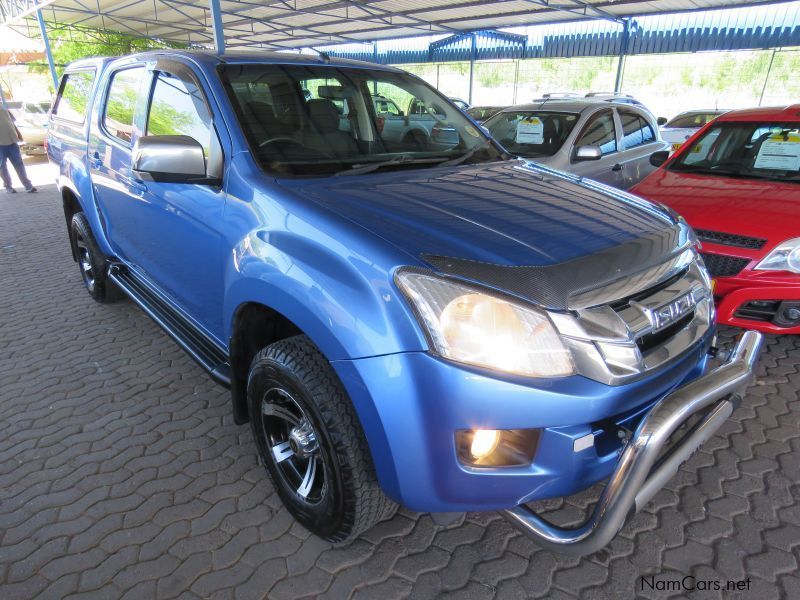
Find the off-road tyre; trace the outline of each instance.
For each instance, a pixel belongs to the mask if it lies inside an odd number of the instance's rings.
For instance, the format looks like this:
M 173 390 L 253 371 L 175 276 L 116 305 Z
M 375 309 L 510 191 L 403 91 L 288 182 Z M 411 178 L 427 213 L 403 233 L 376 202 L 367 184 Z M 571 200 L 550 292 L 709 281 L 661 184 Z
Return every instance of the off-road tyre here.
M 352 403 L 332 367 L 308 337 L 299 335 L 269 345 L 256 354 L 249 369 L 247 391 L 250 421 L 260 459 L 284 504 L 297 521 L 314 534 L 330 542 L 346 544 L 377 523 L 394 515 L 398 506 L 384 495 L 379 485 L 366 439 Z M 323 479 L 308 483 L 311 461 L 316 461 L 311 477 L 318 477 L 321 471 Z M 316 441 L 316 450 L 312 451 L 311 437 Z

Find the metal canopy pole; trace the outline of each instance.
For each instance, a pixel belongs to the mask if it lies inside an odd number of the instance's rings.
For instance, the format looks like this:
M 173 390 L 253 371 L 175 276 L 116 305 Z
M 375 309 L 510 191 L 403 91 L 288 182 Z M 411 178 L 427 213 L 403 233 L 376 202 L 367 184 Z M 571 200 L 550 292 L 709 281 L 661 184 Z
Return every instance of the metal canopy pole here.
M 372 41 L 373 57 L 373 62 L 378 65 L 378 54 L 377 41 Z M 378 89 L 377 87 L 378 83 L 376 78 L 373 82 L 373 95 L 378 96 Z
M 622 81 L 625 61 L 625 58 L 628 50 L 628 46 L 630 29 L 630 19 L 623 19 L 623 29 L 620 44 L 620 51 L 617 71 L 614 91 L 617 93 L 621 92 Z
M 767 86 L 773 65 L 776 51 L 777 50 L 773 48 L 768 67 L 765 77 L 764 82 L 759 99 L 758 106 L 760 107 L 762 104 Z
M 216 52 L 221 55 L 224 54 L 225 48 L 225 39 L 223 27 L 221 7 L 220 4 L 220 0 L 209 0 L 213 26 L 213 34 Z
M 475 33 L 471 33 L 470 67 L 469 76 L 469 84 L 468 101 L 471 106 L 473 99 L 473 92 L 474 70 L 475 63 L 477 52 L 477 42 Z
M 46 57 L 48 62 L 49 68 L 53 83 L 54 91 L 58 91 L 58 78 L 55 67 L 45 23 L 41 11 L 37 2 L 36 14 L 45 50 Z

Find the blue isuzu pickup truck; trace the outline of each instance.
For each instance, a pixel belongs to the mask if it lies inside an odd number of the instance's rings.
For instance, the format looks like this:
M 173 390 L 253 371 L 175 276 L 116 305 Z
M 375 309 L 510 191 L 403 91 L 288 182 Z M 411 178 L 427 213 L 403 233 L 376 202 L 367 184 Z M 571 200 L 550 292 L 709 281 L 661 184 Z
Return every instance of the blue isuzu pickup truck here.
M 735 409 L 761 347 L 760 334 L 746 331 L 717 368 L 706 369 L 714 335 L 712 287 L 689 226 L 668 210 L 615 190 L 511 157 L 450 101 L 420 79 L 393 68 L 313 56 L 261 53 L 226 54 L 162 51 L 115 59 L 90 59 L 71 64 L 63 75 L 49 122 L 48 153 L 56 165 L 71 249 L 90 296 L 102 303 L 127 295 L 173 337 L 217 382 L 229 386 L 236 423 L 250 423 L 260 459 L 284 503 L 298 521 L 321 538 L 342 543 L 393 514 L 399 504 L 434 514 L 439 522 L 464 511 L 500 511 L 542 547 L 583 555 L 604 547 Z M 446 136 L 420 135 L 384 140 L 375 97 L 422 105 Z M 569 495 L 607 479 L 602 495 L 587 521 L 567 528 L 550 522 L 527 505 L 532 501 Z

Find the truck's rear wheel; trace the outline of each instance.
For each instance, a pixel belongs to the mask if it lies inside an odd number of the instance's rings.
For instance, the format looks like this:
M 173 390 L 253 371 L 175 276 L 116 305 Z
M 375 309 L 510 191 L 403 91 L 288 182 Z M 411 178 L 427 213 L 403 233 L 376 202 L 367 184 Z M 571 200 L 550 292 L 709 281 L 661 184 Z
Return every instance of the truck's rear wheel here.
M 253 433 L 260 457 L 280 497 L 293 516 L 305 527 L 322 538 L 332 542 L 348 542 L 379 521 L 393 515 L 397 506 L 384 495 L 378 483 L 365 437 L 353 407 L 334 371 L 313 343 L 306 336 L 296 336 L 272 344 L 261 350 L 254 358 L 249 371 L 247 392 Z
M 84 213 L 79 212 L 72 216 L 70 232 L 82 278 L 88 292 L 97 302 L 111 302 L 119 299 L 120 295 L 113 283 L 107 280 L 107 266 L 105 257 L 96 242 Z

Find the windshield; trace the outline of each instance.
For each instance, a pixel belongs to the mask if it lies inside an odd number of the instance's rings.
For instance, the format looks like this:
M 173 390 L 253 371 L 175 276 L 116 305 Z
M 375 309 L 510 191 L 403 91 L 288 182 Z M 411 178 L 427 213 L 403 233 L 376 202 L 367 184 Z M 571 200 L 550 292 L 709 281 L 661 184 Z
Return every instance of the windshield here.
M 502 112 L 487 120 L 484 124 L 492 136 L 511 152 L 516 155 L 529 158 L 546 157 L 554 155 L 559 150 L 574 127 L 578 120 L 578 114 L 546 111 L 526 110 L 528 111 L 508 111 Z
M 475 119 L 480 121 L 487 119 L 502 109 L 502 107 L 488 106 L 482 106 L 480 107 L 475 107 L 471 108 L 466 111 L 468 115 Z
M 668 166 L 669 170 L 735 177 L 795 181 L 800 181 L 800 131 L 797 123 L 780 123 L 726 122 L 711 126 L 702 136 L 681 153 L 678 159 Z
M 664 125 L 665 128 L 699 128 L 705 125 L 709 122 L 715 119 L 718 115 L 717 113 L 693 113 L 689 114 L 678 115 Z
M 491 144 L 484 144 L 487 138 L 455 107 L 436 91 L 420 80 L 404 73 L 329 65 L 316 66 L 256 64 L 252 65 L 226 65 L 223 70 L 223 78 L 255 157 L 266 170 L 281 175 L 304 176 L 370 172 L 379 169 L 427 168 L 463 156 L 477 148 L 465 161 L 482 162 L 502 159 L 504 155 Z

